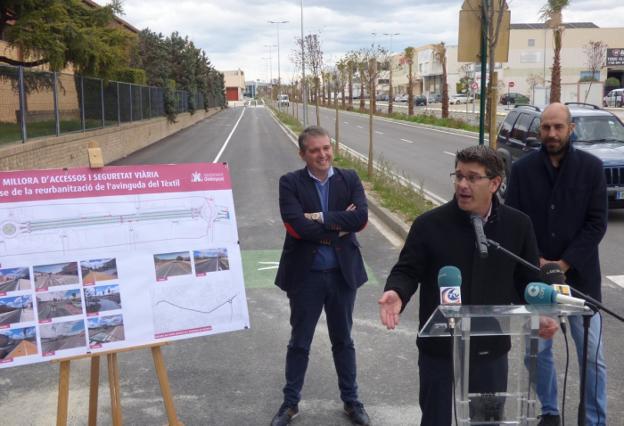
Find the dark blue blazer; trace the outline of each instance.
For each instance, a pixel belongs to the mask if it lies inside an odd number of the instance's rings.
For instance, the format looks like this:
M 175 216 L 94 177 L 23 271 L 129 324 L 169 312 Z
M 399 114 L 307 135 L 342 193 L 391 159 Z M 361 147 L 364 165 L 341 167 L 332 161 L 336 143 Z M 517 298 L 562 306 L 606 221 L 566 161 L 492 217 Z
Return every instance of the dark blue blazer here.
M 605 176 L 601 160 L 586 152 L 576 149 L 570 144 L 559 171 L 555 171 L 544 148 L 528 155 L 513 163 L 505 203 L 526 213 L 532 220 L 537 238 L 540 256 L 550 260 L 564 259 L 572 268 L 566 273 L 567 283 L 596 299 L 601 301 L 601 279 L 598 246 L 606 231 L 607 225 L 607 196 Z
M 355 233 L 363 229 L 367 225 L 368 213 L 367 202 L 361 181 L 354 171 L 334 167 L 334 174 L 330 179 L 328 212 L 324 213 L 324 224 L 304 218 L 304 213 L 322 212 L 322 208 L 315 182 L 309 175 L 306 168 L 285 174 L 279 180 L 279 201 L 281 216 L 286 229 L 286 235 L 275 284 L 283 290 L 295 293 L 310 270 L 319 246 L 323 244 L 334 247 L 340 268 L 346 282 L 350 287 L 355 289 L 367 281 L 367 276 Z M 357 207 L 355 211 L 344 211 L 351 203 Z M 341 231 L 349 232 L 340 238 Z

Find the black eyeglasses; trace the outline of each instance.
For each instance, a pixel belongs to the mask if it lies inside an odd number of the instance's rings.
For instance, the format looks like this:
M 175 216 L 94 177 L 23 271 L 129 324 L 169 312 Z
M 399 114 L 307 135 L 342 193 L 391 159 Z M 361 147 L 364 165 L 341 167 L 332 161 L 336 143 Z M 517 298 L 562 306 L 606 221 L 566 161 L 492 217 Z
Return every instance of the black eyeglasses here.
M 472 185 L 475 184 L 482 179 L 492 179 L 492 177 L 485 175 L 485 176 L 473 174 L 467 175 L 467 176 L 460 173 L 452 172 L 450 176 L 452 183 L 456 184 L 460 184 L 463 179 L 466 179 L 468 183 Z

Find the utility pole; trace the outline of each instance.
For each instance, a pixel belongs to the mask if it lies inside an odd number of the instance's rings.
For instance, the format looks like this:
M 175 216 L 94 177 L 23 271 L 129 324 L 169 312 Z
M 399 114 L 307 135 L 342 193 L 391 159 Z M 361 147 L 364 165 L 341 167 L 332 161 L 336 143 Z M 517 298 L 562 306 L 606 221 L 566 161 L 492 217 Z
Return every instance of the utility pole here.
M 281 80 L 280 61 L 280 50 L 279 43 L 280 45 L 279 34 L 279 24 L 284 24 L 290 22 L 286 20 L 283 21 L 268 21 L 268 23 L 272 24 L 276 24 L 277 32 L 277 39 L 278 61 L 278 94 L 281 95 Z M 279 99 L 278 97 L 278 109 L 279 107 Z
M 300 4 L 301 16 L 301 23 L 300 27 L 301 31 L 301 50 L 302 72 L 302 83 L 303 117 L 303 127 L 306 128 L 308 123 L 307 106 L 307 92 L 305 72 L 305 42 L 304 35 L 303 4 L 303 0 L 301 0 Z

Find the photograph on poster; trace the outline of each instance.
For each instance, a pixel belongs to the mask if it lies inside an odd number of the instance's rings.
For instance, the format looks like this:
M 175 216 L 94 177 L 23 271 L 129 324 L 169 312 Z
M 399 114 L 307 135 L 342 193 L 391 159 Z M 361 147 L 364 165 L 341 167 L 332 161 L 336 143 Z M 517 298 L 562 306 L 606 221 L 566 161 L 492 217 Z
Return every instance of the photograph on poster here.
M 53 318 L 76 315 L 83 315 L 81 293 L 80 289 L 73 289 L 73 290 L 46 292 L 36 294 L 38 318 L 40 322 L 49 320 Z
M 215 248 L 217 249 L 193 250 L 193 257 L 195 268 L 196 276 L 203 276 L 207 273 L 212 272 L 229 270 L 229 260 L 226 248 Z
M 118 279 L 117 267 L 115 258 L 105 258 L 103 259 L 96 259 L 81 261 L 80 263 L 83 285 L 92 285 L 98 282 L 113 280 Z
M 58 351 L 82 347 L 86 347 L 85 322 L 81 319 L 79 320 L 40 325 L 39 329 L 40 331 L 42 351 L 44 356 L 49 356 L 53 355 Z
M 36 289 L 44 289 L 55 286 L 79 284 L 78 270 L 78 266 L 77 262 L 68 262 L 66 263 L 62 263 L 46 265 L 37 265 L 33 266 L 33 270 L 35 281 L 35 285 Z
M 154 263 L 156 278 L 159 281 L 167 280 L 170 277 L 175 276 L 188 275 L 192 273 L 192 267 L 189 252 L 185 251 L 181 252 L 176 252 L 156 254 L 154 256 Z
M 225 328 L 245 321 L 246 310 L 244 306 L 246 302 L 230 284 L 226 279 L 211 279 L 210 282 L 198 280 L 197 285 L 187 286 L 153 286 L 152 291 L 152 300 L 155 336 L 160 338 L 183 333 L 187 331 L 194 331 L 203 329 L 210 331 L 216 323 Z
M 0 326 L 4 326 L 24 322 L 33 321 L 34 317 L 32 297 L 31 295 L 25 295 L 21 296 L 7 297 L 0 298 Z
M 113 316 L 93 317 L 88 319 L 88 328 L 89 342 L 90 346 L 98 346 L 113 342 L 123 341 L 125 337 L 123 319 L 122 315 L 111 315 Z
M 121 301 L 120 288 L 118 284 L 113 284 L 109 285 L 97 286 L 84 289 L 85 294 L 86 308 L 87 314 L 91 314 L 106 311 L 121 309 Z
M 28 267 L 19 267 L 15 268 L 8 268 L 0 269 L 0 293 L 5 293 L 13 291 L 26 290 L 31 288 L 30 272 Z
M 38 354 L 36 338 L 36 331 L 35 327 L 24 327 L 22 328 L 0 330 L 0 362 L 8 362 L 18 357 Z

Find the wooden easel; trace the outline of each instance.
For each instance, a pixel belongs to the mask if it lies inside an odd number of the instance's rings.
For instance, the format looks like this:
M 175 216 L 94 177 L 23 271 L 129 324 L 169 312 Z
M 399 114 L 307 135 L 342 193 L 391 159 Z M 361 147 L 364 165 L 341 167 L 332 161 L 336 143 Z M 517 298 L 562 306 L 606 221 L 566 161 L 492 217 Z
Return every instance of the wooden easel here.
M 69 391 L 70 364 L 72 360 L 91 358 L 88 425 L 93 426 L 97 425 L 97 411 L 99 387 L 100 357 L 106 354 L 108 369 L 108 376 L 111 404 L 111 411 L 112 425 L 117 426 L 122 426 L 122 417 L 117 354 L 123 352 L 144 348 L 151 348 L 153 360 L 159 382 L 168 419 L 169 426 L 184 426 L 178 419 L 170 389 L 167 372 L 161 350 L 163 343 L 136 347 L 94 354 L 81 355 L 60 360 L 59 381 L 57 408 L 57 426 L 67 426 Z M 87 148 L 88 160 L 91 168 L 101 168 L 105 166 L 101 149 L 95 141 L 89 141 Z
M 108 376 L 111 404 L 111 417 L 113 426 L 119 426 L 123 424 L 122 419 L 118 364 L 117 359 L 117 354 L 123 352 L 145 348 L 151 348 L 154 365 L 159 382 L 168 419 L 169 426 L 180 426 L 184 425 L 178 419 L 169 384 L 168 377 L 161 350 L 162 344 L 155 344 L 102 353 L 78 356 L 60 360 L 58 397 L 57 408 L 57 426 L 67 426 L 69 391 L 70 361 L 87 358 L 91 358 L 90 380 L 88 425 L 93 426 L 97 425 L 97 410 L 99 389 L 100 357 L 106 354 L 108 369 Z

